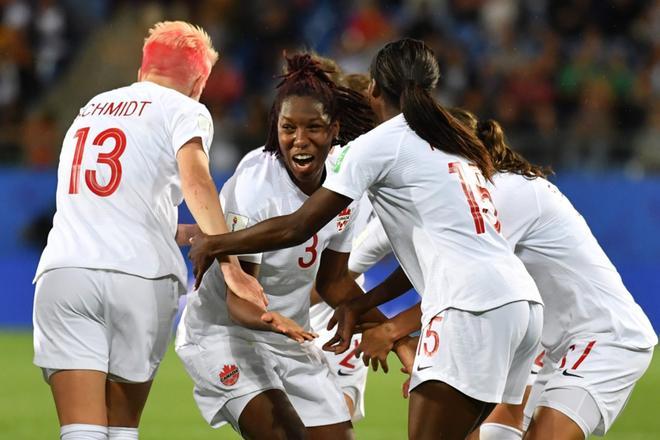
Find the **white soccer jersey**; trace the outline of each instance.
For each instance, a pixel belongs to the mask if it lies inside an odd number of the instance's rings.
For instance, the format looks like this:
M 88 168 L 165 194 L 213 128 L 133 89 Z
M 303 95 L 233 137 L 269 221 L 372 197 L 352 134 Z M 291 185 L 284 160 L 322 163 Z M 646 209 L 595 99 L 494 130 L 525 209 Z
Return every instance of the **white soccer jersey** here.
M 537 284 L 545 305 L 542 343 L 548 351 L 546 355 L 552 359 L 563 356 L 572 340 L 579 335 L 602 335 L 607 339 L 614 339 L 627 348 L 647 349 L 657 343 L 657 337 L 647 317 L 625 287 L 619 274 L 599 245 L 583 218 L 553 184 L 542 178 L 530 179 L 514 174 L 503 173 L 495 175 L 494 186 L 490 190 L 502 224 L 502 232 Z
M 289 248 L 265 253 L 237 256 L 242 260 L 261 264 L 258 278 L 269 298 L 269 309 L 292 319 L 305 328 L 310 330 L 309 319 L 310 293 L 314 284 L 322 254 L 326 248 L 339 252 L 350 252 L 352 237 L 352 218 L 356 213 L 356 204 L 352 204 L 305 243 Z M 308 197 L 291 180 L 283 163 L 280 159 L 260 148 L 249 153 L 239 164 L 235 173 L 224 186 L 221 192 L 221 198 L 230 230 L 238 230 L 276 216 L 286 215 L 297 210 Z M 256 331 L 236 325 L 230 320 L 225 301 L 226 289 L 218 266 L 215 262 L 204 277 L 199 292 L 191 294 L 177 339 L 177 345 L 199 341 L 204 338 L 225 338 L 230 335 L 250 341 L 266 342 L 283 352 L 291 351 L 300 352 L 300 344 L 283 335 L 270 332 Z
M 536 286 L 520 261 L 509 248 L 507 242 L 498 231 L 499 225 L 480 173 L 463 158 L 433 149 L 410 128 L 402 115 L 398 115 L 344 147 L 324 183 L 326 188 L 356 200 L 367 190 L 376 214 L 380 219 L 400 263 L 415 288 L 422 296 L 423 325 L 443 310 L 451 307 L 473 312 L 489 310 L 514 301 L 524 300 L 541 302 Z
M 76 267 L 114 270 L 147 278 L 156 278 L 173 274 L 185 287 L 187 280 L 186 266 L 175 240 L 177 221 L 177 207 L 182 201 L 176 154 L 185 143 L 195 137 L 200 137 L 207 155 L 213 134 L 212 120 L 205 106 L 174 90 L 149 82 L 140 82 L 104 93 L 94 97 L 80 111 L 64 138 L 58 167 L 57 210 L 49 236 L 36 273 L 35 281 L 47 270 L 65 267 Z

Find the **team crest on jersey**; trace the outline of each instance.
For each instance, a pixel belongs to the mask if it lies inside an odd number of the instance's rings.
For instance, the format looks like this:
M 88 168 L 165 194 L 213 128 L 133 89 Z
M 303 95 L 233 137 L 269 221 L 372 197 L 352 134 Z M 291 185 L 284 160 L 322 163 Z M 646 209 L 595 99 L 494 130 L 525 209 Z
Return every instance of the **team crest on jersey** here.
M 239 231 L 239 230 L 247 228 L 249 221 L 248 217 L 237 214 L 230 212 L 228 212 L 226 216 L 228 229 L 232 232 Z
M 238 382 L 240 374 L 237 365 L 224 365 L 223 369 L 220 371 L 219 376 L 221 383 L 226 386 L 232 386 Z
M 340 212 L 340 213 L 337 217 L 337 228 L 338 232 L 342 232 L 345 228 L 349 221 L 350 220 L 351 210 L 350 208 L 347 208 Z

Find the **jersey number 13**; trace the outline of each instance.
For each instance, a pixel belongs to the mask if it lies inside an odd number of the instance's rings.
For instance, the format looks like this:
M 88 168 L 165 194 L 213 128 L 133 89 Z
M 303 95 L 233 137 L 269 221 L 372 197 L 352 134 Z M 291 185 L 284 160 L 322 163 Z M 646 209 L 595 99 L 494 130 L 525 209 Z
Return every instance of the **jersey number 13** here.
M 119 185 L 122 175 L 122 168 L 119 158 L 123 154 L 126 147 L 126 137 L 123 131 L 118 128 L 109 128 L 99 133 L 92 141 L 92 145 L 97 146 L 102 146 L 108 141 L 114 141 L 114 147 L 109 153 L 98 153 L 97 163 L 104 164 L 110 167 L 110 177 L 108 182 L 104 186 L 97 181 L 97 170 L 85 170 L 85 183 L 92 192 L 101 197 L 107 197 L 116 191 Z M 69 194 L 75 194 L 79 193 L 79 184 L 82 160 L 86 142 L 89 134 L 90 127 L 84 127 L 76 131 L 73 137 L 77 140 L 71 169 L 69 190 Z

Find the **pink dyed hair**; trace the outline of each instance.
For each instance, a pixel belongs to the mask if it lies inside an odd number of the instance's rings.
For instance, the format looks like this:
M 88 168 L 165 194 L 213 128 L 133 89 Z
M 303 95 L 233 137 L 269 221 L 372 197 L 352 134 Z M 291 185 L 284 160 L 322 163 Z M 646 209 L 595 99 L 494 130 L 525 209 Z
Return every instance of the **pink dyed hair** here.
M 144 43 L 141 70 L 143 74 L 153 73 L 170 78 L 184 87 L 191 84 L 200 77 L 205 82 L 209 75 L 212 67 L 218 59 L 218 54 L 213 47 L 210 37 L 202 28 L 183 21 L 166 21 L 157 23 L 149 30 L 149 34 Z

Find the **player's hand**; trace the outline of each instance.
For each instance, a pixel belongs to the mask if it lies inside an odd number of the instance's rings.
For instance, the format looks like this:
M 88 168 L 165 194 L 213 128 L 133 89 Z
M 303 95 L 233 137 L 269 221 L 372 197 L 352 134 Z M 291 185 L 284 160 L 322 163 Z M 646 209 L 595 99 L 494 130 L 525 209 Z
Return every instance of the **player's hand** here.
M 395 342 L 393 348 L 403 367 L 401 371 L 408 374 L 412 374 L 417 345 L 419 338 L 417 337 L 414 338 L 407 336 Z
M 296 341 L 302 343 L 306 341 L 310 341 L 319 336 L 312 332 L 308 332 L 294 321 L 276 312 L 266 312 L 261 316 L 261 320 L 271 326 L 273 332 L 279 333 L 283 334 Z
M 201 230 L 197 224 L 178 224 L 176 233 L 175 240 L 178 246 L 188 246 L 190 243 L 190 239 L 196 235 L 201 233 Z
M 368 368 L 370 361 L 374 371 L 377 371 L 379 363 L 381 365 L 384 372 L 388 373 L 387 357 L 389 353 L 393 348 L 395 340 L 392 335 L 391 328 L 387 322 L 377 326 L 363 332 L 360 344 L 356 350 L 356 357 L 362 355 L 363 362 Z
M 409 392 L 411 377 L 409 376 L 402 386 L 402 394 L 404 399 L 407 399 L 409 396 Z
M 194 288 L 198 289 L 201 283 L 204 273 L 206 272 L 213 262 L 215 257 L 211 254 L 210 250 L 209 235 L 201 233 L 189 239 L 191 247 L 188 256 L 192 263 L 193 267 L 193 271 L 195 278 L 195 283 Z
M 335 335 L 327 342 L 323 345 L 322 349 L 339 355 L 349 349 L 354 331 L 359 318 L 359 314 L 355 310 L 351 308 L 350 303 L 342 303 L 336 309 L 328 324 L 327 329 L 331 330 L 337 325 L 337 329 Z
M 260 283 L 252 276 L 246 273 L 238 265 L 223 261 L 220 265 L 225 282 L 231 291 L 240 298 L 257 305 L 265 309 L 268 305 L 268 299 Z

